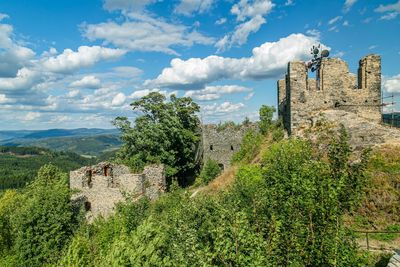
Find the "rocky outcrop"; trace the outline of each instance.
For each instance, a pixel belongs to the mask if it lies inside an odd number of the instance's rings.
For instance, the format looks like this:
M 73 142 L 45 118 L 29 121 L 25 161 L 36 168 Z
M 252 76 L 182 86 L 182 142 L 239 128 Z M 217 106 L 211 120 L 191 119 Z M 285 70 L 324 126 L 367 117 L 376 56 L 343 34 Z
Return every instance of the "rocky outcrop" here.
M 386 144 L 395 145 L 400 145 L 400 128 L 393 128 L 387 125 L 381 124 L 375 122 L 359 116 L 354 113 L 341 110 L 326 110 L 319 113 L 314 119 L 316 121 L 320 121 L 325 120 L 333 125 L 338 126 L 341 124 L 347 129 L 350 139 L 350 143 L 353 147 L 357 148 L 369 146 L 369 147 L 378 146 Z

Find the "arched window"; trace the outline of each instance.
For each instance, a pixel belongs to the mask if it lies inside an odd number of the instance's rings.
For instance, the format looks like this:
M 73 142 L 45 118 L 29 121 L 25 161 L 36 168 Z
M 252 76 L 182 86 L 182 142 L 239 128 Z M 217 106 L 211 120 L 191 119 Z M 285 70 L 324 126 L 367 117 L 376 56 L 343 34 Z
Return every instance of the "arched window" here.
M 213 148 L 213 145 L 210 145 L 210 149 L 212 152 Z
M 233 145 L 230 146 L 232 152 L 233 151 L 234 151 Z

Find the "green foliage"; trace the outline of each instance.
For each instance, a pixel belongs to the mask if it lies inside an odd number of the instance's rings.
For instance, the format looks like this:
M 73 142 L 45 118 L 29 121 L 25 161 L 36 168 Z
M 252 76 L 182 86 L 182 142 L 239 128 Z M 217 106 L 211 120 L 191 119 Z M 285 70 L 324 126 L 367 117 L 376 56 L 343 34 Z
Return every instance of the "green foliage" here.
M 40 167 L 46 164 L 51 163 L 60 168 L 64 173 L 81 167 L 85 165 L 89 165 L 94 164 L 94 160 L 85 158 L 70 152 L 53 152 L 47 149 L 32 147 L 0 147 L 0 190 L 16 188 L 20 188 L 34 179 Z
M 230 121 L 226 121 L 224 122 L 220 122 L 217 126 L 216 128 L 217 132 L 220 132 L 225 130 L 229 128 L 237 130 L 240 129 L 241 125 L 239 124 L 234 123 L 236 122 Z
M 241 162 L 242 163 L 250 163 L 251 160 L 258 154 L 260 150 L 260 146 L 262 142 L 262 135 L 253 129 L 249 129 L 245 134 L 241 143 L 240 148 L 233 156 L 232 158 L 232 162 L 237 163 Z
M 32 141 L 27 144 L 30 146 L 41 147 L 49 149 L 56 151 L 66 151 L 74 153 L 81 155 L 93 156 L 99 156 L 104 153 L 118 149 L 121 145 L 121 141 L 118 135 L 110 134 L 103 134 L 99 135 L 79 137 L 56 137 L 50 138 L 40 139 L 36 141 Z
M 273 106 L 262 105 L 259 111 L 259 115 L 260 119 L 259 126 L 261 132 L 264 136 L 267 133 L 272 123 L 272 119 L 273 115 L 276 110 L 277 109 Z
M 133 110 L 139 111 L 143 114 L 136 118 L 134 127 L 131 127 L 131 123 L 124 117 L 119 117 L 115 119 L 114 123 L 122 133 L 123 146 L 118 154 L 119 159 L 130 166 L 134 169 L 139 169 L 148 163 L 163 163 L 166 167 L 166 173 L 169 178 L 175 176 L 179 178 L 181 183 L 185 183 L 184 179 L 188 174 L 192 173 L 197 166 L 195 159 L 196 149 L 200 140 L 199 123 L 199 119 L 196 114 L 199 110 L 199 106 L 187 97 L 179 98 L 171 96 L 170 102 L 165 102 L 166 97 L 159 93 L 154 92 L 132 103 Z
M 13 251 L 17 258 L 20 266 L 41 266 L 47 263 L 55 262 L 60 255 L 60 252 L 72 233 L 73 214 L 70 204 L 70 195 L 67 177 L 57 167 L 50 165 L 46 165 L 41 168 L 35 181 L 27 187 L 20 200 L 18 207 L 11 216 L 15 237 L 13 247 Z
M 200 174 L 199 177 L 203 183 L 207 184 L 220 174 L 222 170 L 221 169 L 217 162 L 211 159 L 208 159 L 204 165 Z

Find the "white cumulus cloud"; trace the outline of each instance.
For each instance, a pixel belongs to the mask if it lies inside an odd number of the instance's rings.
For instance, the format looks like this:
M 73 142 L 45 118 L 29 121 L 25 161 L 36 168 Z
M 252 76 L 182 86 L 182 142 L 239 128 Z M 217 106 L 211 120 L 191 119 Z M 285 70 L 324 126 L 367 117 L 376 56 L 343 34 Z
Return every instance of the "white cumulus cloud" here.
M 310 57 L 309 52 L 310 47 L 318 42 L 317 38 L 313 36 L 306 36 L 302 34 L 292 34 L 283 38 L 276 42 L 267 42 L 253 49 L 251 57 L 237 58 L 227 58 L 213 55 L 205 58 L 191 58 L 187 60 L 176 58 L 171 61 L 171 66 L 162 70 L 161 74 L 155 80 L 146 80 L 145 86 L 162 87 L 168 87 L 178 89 L 204 89 L 205 84 L 224 79 L 251 79 L 255 80 L 259 79 L 276 78 L 282 76 L 285 71 L 288 62 L 294 60 L 304 60 Z
M 125 94 L 124 94 L 120 92 L 116 95 L 115 96 L 112 101 L 112 105 L 115 106 L 119 106 L 123 105 L 126 99 L 126 98 Z
M 88 75 L 90 76 L 85 76 L 81 79 L 73 82 L 70 84 L 70 87 L 78 88 L 95 89 L 99 88 L 101 87 L 101 83 L 99 79 L 92 75 Z
M 383 87 L 386 92 L 391 93 L 400 93 L 400 74 L 390 77 L 386 78 L 384 78 L 383 83 Z
M 124 55 L 126 52 L 125 50 L 119 49 L 108 48 L 99 46 L 80 46 L 76 52 L 70 49 L 65 49 L 62 54 L 53 57 L 49 57 L 42 60 L 42 66 L 48 71 L 58 73 L 70 73 L 84 67 L 89 67 L 102 60 L 109 60 L 118 58 Z

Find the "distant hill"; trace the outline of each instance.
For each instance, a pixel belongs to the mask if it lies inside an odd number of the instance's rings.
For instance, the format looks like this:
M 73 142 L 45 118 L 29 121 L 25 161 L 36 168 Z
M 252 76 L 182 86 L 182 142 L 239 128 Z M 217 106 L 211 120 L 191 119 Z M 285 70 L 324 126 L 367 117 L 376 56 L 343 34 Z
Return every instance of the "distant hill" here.
M 89 159 L 70 152 L 54 152 L 44 148 L 28 147 L 0 147 L 0 191 L 9 188 L 21 188 L 28 182 L 33 180 L 41 166 L 51 163 L 57 166 L 65 172 L 68 172 L 79 168 L 86 165 L 90 165 L 95 163 L 95 159 Z
M 120 147 L 121 143 L 118 135 L 94 135 L 96 136 L 74 137 L 65 137 L 47 138 L 28 142 L 29 146 L 41 147 L 46 148 L 53 150 L 60 151 L 68 151 L 76 153 L 80 155 L 97 156 L 103 153 L 111 151 L 116 150 Z
M 0 131 L 0 142 L 3 143 L 9 142 L 13 139 L 38 139 L 54 137 L 73 137 L 73 136 L 77 137 L 97 135 L 108 134 L 119 134 L 119 131 L 116 129 L 110 129 L 88 128 L 80 128 L 76 129 L 59 129 L 37 130 L 26 130 L 4 131 Z
M 4 146 L 17 147 L 25 146 L 30 147 L 32 146 L 46 148 L 58 151 L 68 151 L 76 153 L 80 155 L 97 156 L 103 153 L 118 149 L 121 144 L 119 137 L 119 131 L 116 129 L 78 128 L 80 129 L 54 129 L 35 131 L 0 131 L 0 145 Z

